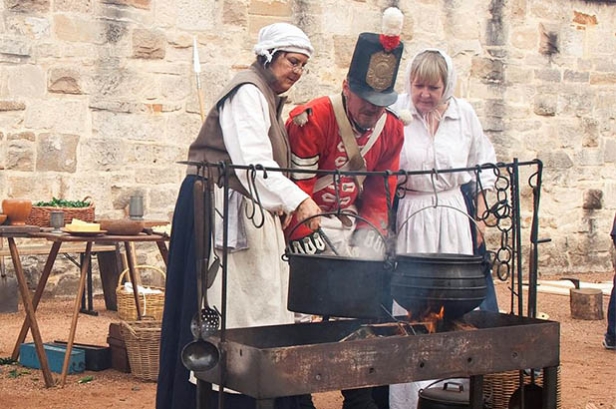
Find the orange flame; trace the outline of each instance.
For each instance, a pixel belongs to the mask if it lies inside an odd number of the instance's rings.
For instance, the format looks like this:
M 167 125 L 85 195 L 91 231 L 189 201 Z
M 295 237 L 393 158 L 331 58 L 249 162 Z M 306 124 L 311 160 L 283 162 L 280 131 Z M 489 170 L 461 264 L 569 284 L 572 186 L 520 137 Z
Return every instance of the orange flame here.
M 441 306 L 438 313 L 428 310 L 419 315 L 415 323 L 423 325 L 429 333 L 435 333 L 440 322 L 443 321 L 444 315 L 444 306 Z M 413 319 L 413 315 L 410 310 L 408 313 L 408 318 L 410 322 L 414 322 Z

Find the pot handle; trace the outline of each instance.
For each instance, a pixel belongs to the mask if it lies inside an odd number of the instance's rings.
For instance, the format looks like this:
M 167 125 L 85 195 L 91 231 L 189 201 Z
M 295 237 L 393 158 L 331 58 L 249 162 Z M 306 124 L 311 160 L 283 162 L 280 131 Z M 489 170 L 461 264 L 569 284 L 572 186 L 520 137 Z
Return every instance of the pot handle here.
M 352 223 L 351 218 L 363 221 L 369 227 L 365 229 L 354 229 L 353 235 L 349 239 L 349 245 L 367 248 L 365 244 L 361 245 L 354 234 L 360 231 L 371 233 L 373 230 L 376 234 L 372 235 L 370 239 L 370 243 L 382 243 L 382 249 L 379 245 L 379 250 L 374 254 L 380 256 L 382 255 L 387 262 L 391 264 L 394 245 L 388 237 L 384 234 L 371 222 L 365 218 L 353 212 L 341 210 L 325 212 L 310 216 L 291 227 L 287 236 L 292 236 L 296 229 L 310 220 L 316 217 L 321 217 L 334 216 L 339 218 L 343 224 L 345 219 Z M 320 227 L 311 235 L 318 236 L 325 246 L 336 256 L 341 256 L 352 257 L 352 254 L 346 254 L 346 251 L 340 251 L 323 231 Z M 288 261 L 289 254 L 303 252 L 296 247 L 303 247 L 299 243 L 302 239 L 290 240 L 282 257 L 283 261 Z
M 364 222 L 373 229 L 378 232 L 381 239 L 385 242 L 385 237 L 373 223 L 361 216 L 355 213 L 350 211 L 340 210 L 341 211 L 336 211 L 322 212 L 318 214 L 310 216 L 294 225 L 289 232 L 289 236 L 293 234 L 298 227 L 304 224 L 308 221 L 313 219 L 313 218 L 325 216 L 334 216 L 338 217 L 342 219 L 351 217 L 352 218 L 358 219 Z
M 458 382 L 445 382 L 443 386 L 443 390 L 453 390 L 457 392 L 461 392 L 464 391 L 464 386 L 462 383 Z
M 453 381 L 447 381 L 448 380 L 446 379 L 439 379 L 434 381 L 428 385 L 424 388 L 420 389 L 420 393 L 436 384 L 440 383 L 439 382 L 446 381 L 441 388 L 448 391 L 451 390 L 458 392 L 460 392 L 464 391 L 464 384 L 460 382 Z
M 433 205 L 426 206 L 415 211 L 409 216 L 401 223 L 397 233 L 401 230 L 404 225 L 413 217 L 419 213 L 428 209 L 440 207 L 441 208 L 445 208 L 453 210 L 463 214 L 464 215 L 477 227 L 476 231 L 481 235 L 485 242 L 485 236 L 483 232 L 478 228 L 478 224 L 476 220 L 467 213 L 467 212 L 455 207 L 447 205 L 437 203 Z

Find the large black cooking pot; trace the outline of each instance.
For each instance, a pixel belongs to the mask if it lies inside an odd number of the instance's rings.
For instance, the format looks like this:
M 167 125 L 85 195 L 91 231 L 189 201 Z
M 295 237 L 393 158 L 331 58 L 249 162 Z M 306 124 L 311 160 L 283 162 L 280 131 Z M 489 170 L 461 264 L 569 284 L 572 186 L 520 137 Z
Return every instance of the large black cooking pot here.
M 484 259 L 480 256 L 458 254 L 437 253 L 403 254 L 396 256 L 396 267 L 392 274 L 391 283 L 391 294 L 394 300 L 409 312 L 414 319 L 428 312 L 438 313 L 443 306 L 446 319 L 455 319 L 479 306 L 486 296 L 486 285 L 484 273 Z
M 317 315 L 354 318 L 377 318 L 385 315 L 381 303 L 390 308 L 389 286 L 390 272 L 385 261 L 351 258 L 329 255 L 286 254 L 290 267 L 288 299 L 288 309 L 291 311 Z

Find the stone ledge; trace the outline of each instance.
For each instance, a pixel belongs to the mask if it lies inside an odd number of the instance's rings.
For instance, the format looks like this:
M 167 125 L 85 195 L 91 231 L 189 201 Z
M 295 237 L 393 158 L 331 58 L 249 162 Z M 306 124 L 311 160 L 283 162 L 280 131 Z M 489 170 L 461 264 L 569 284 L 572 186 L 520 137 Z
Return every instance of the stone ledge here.
M 14 101 L 0 100 L 0 112 L 13 111 L 21 111 L 25 110 L 26 106 L 24 102 L 20 101 Z

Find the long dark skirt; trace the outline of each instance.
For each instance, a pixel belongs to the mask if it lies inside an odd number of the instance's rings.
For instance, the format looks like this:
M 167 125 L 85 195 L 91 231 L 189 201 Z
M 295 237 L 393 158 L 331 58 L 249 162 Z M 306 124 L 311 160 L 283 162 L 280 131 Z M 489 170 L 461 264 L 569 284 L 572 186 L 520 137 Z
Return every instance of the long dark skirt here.
M 187 176 L 181 186 L 173 217 L 172 232 L 169 249 L 164 311 L 162 325 L 159 374 L 157 388 L 156 409 L 185 409 L 196 408 L 196 386 L 188 381 L 189 372 L 182 364 L 180 356 L 183 347 L 194 339 L 190 331 L 190 320 L 197 310 L 197 298 L 196 259 L 194 245 L 194 223 L 193 186 L 197 176 Z M 225 400 L 225 407 L 231 409 L 255 409 L 255 400 L 243 395 L 236 395 Z M 276 409 L 299 409 L 299 400 L 295 397 L 276 399 Z M 217 405 L 210 404 L 208 409 L 216 409 Z

